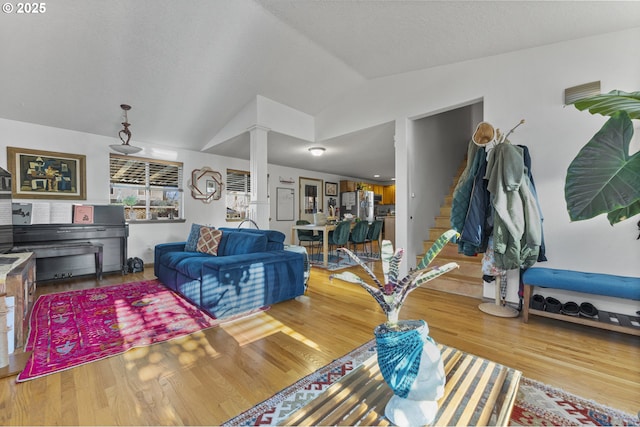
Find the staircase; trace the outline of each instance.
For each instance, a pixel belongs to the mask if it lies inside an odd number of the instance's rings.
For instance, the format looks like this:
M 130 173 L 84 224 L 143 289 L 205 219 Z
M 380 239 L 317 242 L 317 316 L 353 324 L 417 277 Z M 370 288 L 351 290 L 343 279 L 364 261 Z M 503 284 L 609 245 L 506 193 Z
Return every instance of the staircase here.
M 449 272 L 429 282 L 424 286 L 450 293 L 474 297 L 479 299 L 483 298 L 482 261 L 482 254 L 472 257 L 459 254 L 457 244 L 448 243 L 430 265 L 443 265 L 450 262 L 456 262 L 461 268 Z M 424 252 L 417 256 L 417 264 L 434 242 L 441 234 L 450 229 L 450 220 L 453 192 L 460 176 L 466 165 L 466 158 L 458 170 L 453 184 L 440 209 L 439 215 L 435 219 L 435 226 L 429 230 L 429 239 L 423 242 Z

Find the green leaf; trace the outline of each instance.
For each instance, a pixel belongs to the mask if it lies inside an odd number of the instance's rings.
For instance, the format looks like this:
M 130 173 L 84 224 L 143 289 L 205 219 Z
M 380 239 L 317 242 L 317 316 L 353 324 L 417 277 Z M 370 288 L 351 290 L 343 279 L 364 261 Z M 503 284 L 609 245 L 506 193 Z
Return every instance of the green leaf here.
M 420 262 L 417 267 L 419 269 L 423 269 L 427 267 L 431 262 L 439 253 L 444 247 L 454 236 L 458 235 L 457 231 L 450 229 L 442 234 L 434 243 L 429 250 L 425 255 Z
M 395 286 L 398 282 L 398 278 L 400 270 L 400 266 L 405 251 L 401 248 L 396 250 L 396 251 L 389 261 L 388 274 L 389 275 L 385 275 L 385 286 L 390 284 Z M 384 250 L 384 244 L 383 247 Z
M 625 111 L 631 119 L 640 119 L 640 92 L 629 93 L 622 91 L 614 90 L 607 94 L 603 94 L 581 99 L 575 102 L 574 105 L 579 111 L 587 110 L 592 114 L 600 114 L 604 116 L 611 116 L 620 111 Z
M 419 287 L 419 286 L 440 276 L 454 269 L 459 268 L 459 264 L 452 262 L 444 265 L 444 266 L 430 270 L 421 275 L 415 280 L 414 285 L 415 287 Z
M 358 276 L 353 273 L 349 272 L 344 272 L 342 273 L 334 274 L 330 275 L 330 279 L 337 279 L 342 280 L 346 282 L 359 284 L 362 287 L 371 295 L 380 306 L 385 313 L 390 313 L 391 308 L 387 302 L 383 293 L 382 290 L 376 288 L 370 285 L 365 282 Z
M 610 212 L 607 216 L 610 223 L 612 225 L 632 217 L 640 213 L 640 200 L 636 201 L 629 206 Z
M 410 282 L 408 286 L 403 287 L 399 300 L 401 304 L 405 300 L 409 293 L 423 284 L 436 278 L 454 269 L 459 268 L 458 264 L 454 262 L 450 262 L 441 267 L 437 267 L 429 270 L 424 269 L 422 270 L 415 270 L 411 273 L 418 273 L 411 276 L 413 277 L 408 278 Z
M 381 250 L 381 256 L 383 272 L 383 279 L 385 284 L 389 283 L 390 264 L 392 257 L 393 259 L 394 251 L 391 241 L 387 240 L 383 240 Z
M 357 284 L 366 283 L 360 277 L 353 273 L 349 272 L 341 272 L 343 273 L 334 274 L 330 275 L 330 279 L 337 279 L 348 282 Z
M 601 214 L 619 210 L 629 206 L 640 199 L 640 153 L 629 156 L 629 146 L 633 133 L 633 126 L 628 114 L 622 111 L 614 114 L 582 149 L 568 167 L 565 185 L 565 198 L 569 215 L 572 221 L 584 220 L 589 219 Z
M 362 267 L 365 271 L 372 279 L 378 287 L 378 288 L 382 289 L 384 284 L 381 284 L 371 269 L 355 254 L 347 248 L 338 248 L 338 250 L 345 252 L 352 260 Z M 332 275 L 337 276 L 338 275 Z

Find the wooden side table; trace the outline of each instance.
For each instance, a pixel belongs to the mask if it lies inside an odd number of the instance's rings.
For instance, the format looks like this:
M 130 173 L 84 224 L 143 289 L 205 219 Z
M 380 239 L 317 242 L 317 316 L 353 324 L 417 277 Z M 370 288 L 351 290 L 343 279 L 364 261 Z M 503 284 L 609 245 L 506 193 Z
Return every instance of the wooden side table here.
M 20 371 L 24 366 L 23 361 L 26 359 L 22 350 L 26 342 L 29 325 L 29 313 L 32 306 L 36 287 L 35 277 L 36 259 L 33 253 L 4 254 L 0 255 L 0 295 L 4 294 L 4 298 L 15 297 L 14 318 L 14 352 L 9 355 L 9 366 L 0 369 L 0 377 L 14 374 Z
M 507 426 L 515 400 L 521 376 L 521 372 L 473 355 L 468 354 L 447 346 L 439 345 L 441 351 L 447 379 L 445 394 L 439 401 L 439 410 L 433 425 L 460 426 L 483 426 L 488 425 Z M 293 413 L 282 425 L 378 425 L 387 426 L 391 423 L 384 415 L 384 409 L 393 393 L 383 379 L 379 369 L 375 354 L 353 371 L 335 383 L 313 400 Z

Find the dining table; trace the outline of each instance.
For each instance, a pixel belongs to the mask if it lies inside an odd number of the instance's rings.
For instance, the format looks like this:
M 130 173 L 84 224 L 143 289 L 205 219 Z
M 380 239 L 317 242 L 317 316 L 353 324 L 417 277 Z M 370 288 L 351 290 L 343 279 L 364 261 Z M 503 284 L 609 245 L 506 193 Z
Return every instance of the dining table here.
M 322 242 L 323 248 L 323 264 L 326 269 L 329 261 L 328 244 L 328 236 L 330 231 L 335 230 L 336 226 L 335 224 L 318 225 L 312 224 L 305 224 L 303 225 L 293 225 L 292 228 L 291 244 L 295 246 L 297 239 L 297 230 L 310 230 L 323 233 L 323 238 Z

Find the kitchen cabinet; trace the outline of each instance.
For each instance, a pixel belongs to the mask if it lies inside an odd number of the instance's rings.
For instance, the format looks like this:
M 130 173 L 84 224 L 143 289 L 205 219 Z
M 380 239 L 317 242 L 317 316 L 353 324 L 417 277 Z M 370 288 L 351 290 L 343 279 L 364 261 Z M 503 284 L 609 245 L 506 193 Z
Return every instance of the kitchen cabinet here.
M 385 204 L 391 204 L 391 205 L 395 204 L 395 185 L 388 185 L 390 186 L 385 186 L 383 187 L 382 196 L 382 203 Z
M 372 191 L 376 194 L 382 196 L 382 200 L 381 204 L 395 204 L 395 185 L 381 185 L 361 182 L 342 180 L 340 183 L 340 193 L 347 192 L 357 191 L 359 188 L 365 190 Z
M 356 191 L 357 189 L 357 183 L 353 181 L 349 181 L 343 180 L 344 181 L 340 181 L 340 192 L 349 192 Z

